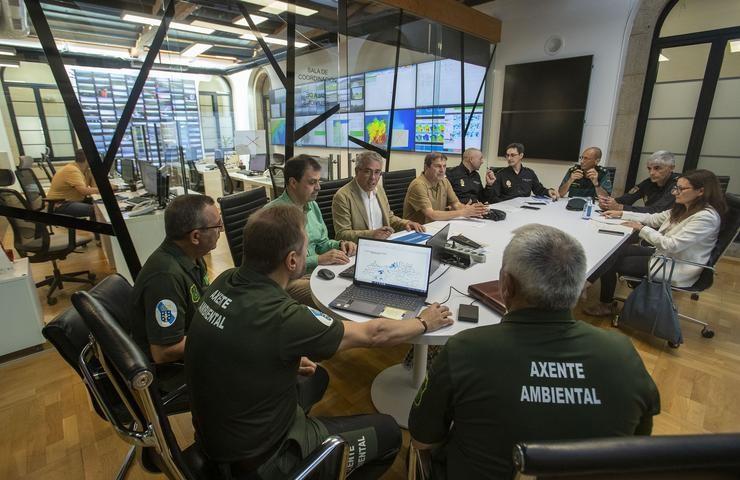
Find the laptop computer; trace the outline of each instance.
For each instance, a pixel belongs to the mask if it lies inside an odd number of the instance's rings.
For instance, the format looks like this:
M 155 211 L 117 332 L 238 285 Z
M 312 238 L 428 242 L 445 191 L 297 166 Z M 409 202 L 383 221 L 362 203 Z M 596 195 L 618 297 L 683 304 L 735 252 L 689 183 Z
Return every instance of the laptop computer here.
M 428 240 L 425 244 L 432 247 L 432 253 L 431 272 L 434 273 L 439 268 L 442 263 L 442 253 L 447 243 L 450 228 L 450 224 L 447 225 Z
M 432 247 L 425 245 L 411 244 L 386 240 L 360 238 L 358 242 L 353 283 L 328 305 L 333 308 L 376 317 L 399 319 L 413 318 L 424 308 L 428 291 L 432 253 Z

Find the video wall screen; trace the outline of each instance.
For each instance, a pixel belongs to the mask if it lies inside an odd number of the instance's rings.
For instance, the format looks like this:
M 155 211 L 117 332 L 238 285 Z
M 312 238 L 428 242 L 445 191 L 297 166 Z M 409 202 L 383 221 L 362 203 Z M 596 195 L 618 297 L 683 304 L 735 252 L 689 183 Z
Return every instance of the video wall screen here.
M 485 67 L 465 63 L 465 119 L 461 114 L 461 74 L 459 61 L 446 59 L 399 67 L 398 72 L 392 135 L 390 131 L 390 114 L 393 86 L 394 68 L 378 70 L 296 86 L 295 103 L 296 129 L 336 104 L 340 104 L 340 111 L 295 143 L 300 146 L 345 147 L 353 145 L 347 137 L 352 136 L 384 148 L 391 134 L 391 149 L 403 151 L 461 153 L 464 125 L 469 121 L 470 125 L 464 146 L 480 148 L 482 141 L 483 106 L 472 109 L 485 75 Z M 273 145 L 285 145 L 286 96 L 284 88 L 270 91 L 270 135 Z M 482 92 L 477 105 L 485 103 Z

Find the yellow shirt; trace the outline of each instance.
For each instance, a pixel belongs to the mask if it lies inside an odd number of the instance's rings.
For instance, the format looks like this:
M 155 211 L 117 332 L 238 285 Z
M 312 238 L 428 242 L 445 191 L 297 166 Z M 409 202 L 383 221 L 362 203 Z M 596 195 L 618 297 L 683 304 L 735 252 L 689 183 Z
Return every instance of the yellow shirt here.
M 438 182 L 436 186 L 432 186 L 423 173 L 410 183 L 404 202 L 403 218 L 412 221 L 423 224 L 427 222 L 423 211 L 430 207 L 434 210 L 444 211 L 450 206 L 458 202 L 458 199 L 448 179 L 445 178 Z
M 52 179 L 51 186 L 46 198 L 53 200 L 62 200 L 72 202 L 80 202 L 86 197 L 76 189 L 77 186 L 89 186 L 83 173 L 74 162 L 66 165 L 56 173 Z

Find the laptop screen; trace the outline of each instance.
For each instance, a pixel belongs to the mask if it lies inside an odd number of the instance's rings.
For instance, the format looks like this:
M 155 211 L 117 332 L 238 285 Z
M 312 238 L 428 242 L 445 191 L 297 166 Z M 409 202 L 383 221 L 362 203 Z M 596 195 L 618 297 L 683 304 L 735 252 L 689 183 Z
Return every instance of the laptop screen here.
M 427 295 L 432 254 L 432 248 L 428 246 L 383 240 L 360 238 L 358 244 L 354 279 L 355 283 L 390 288 L 408 292 Z
M 441 256 L 445 246 L 446 246 L 450 228 L 450 224 L 447 224 L 444 228 L 437 233 L 426 242 L 427 245 L 432 247 L 433 254 L 430 271 L 433 273 L 439 268 L 442 262 L 441 260 Z

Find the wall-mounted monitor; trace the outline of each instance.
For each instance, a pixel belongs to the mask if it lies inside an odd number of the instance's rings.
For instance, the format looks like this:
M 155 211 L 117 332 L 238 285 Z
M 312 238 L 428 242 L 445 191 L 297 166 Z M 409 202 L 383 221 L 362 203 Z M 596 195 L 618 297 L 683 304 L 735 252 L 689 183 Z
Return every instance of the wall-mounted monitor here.
M 284 145 L 286 136 L 286 118 L 272 118 L 270 121 L 270 132 L 271 144 L 276 145 Z
M 528 158 L 540 158 L 575 162 L 579 154 L 585 116 L 593 57 L 583 56 L 555 60 L 505 66 L 505 74 L 499 147 L 499 155 L 503 156 L 506 145 L 513 142 L 524 143 Z
M 416 151 L 425 152 L 438 151 L 448 153 L 462 153 L 462 134 L 465 125 L 472 114 L 465 141 L 465 148 L 480 148 L 482 142 L 483 122 L 483 110 L 478 108 L 473 113 L 473 107 L 469 106 L 465 108 L 466 112 L 465 118 L 461 116 L 459 107 L 422 108 L 416 110 L 415 135 Z
M 379 70 L 365 73 L 365 111 L 387 110 L 391 108 L 392 93 L 394 74 L 394 68 Z M 400 109 L 415 108 L 416 84 L 416 65 L 408 65 L 398 67 L 396 99 L 395 109 Z
M 286 93 L 285 89 L 270 90 L 270 112 L 272 118 L 285 117 L 286 115 Z
M 323 81 L 295 86 L 295 116 L 319 115 L 326 110 L 325 95 L 325 86 Z
M 326 145 L 329 147 L 346 147 L 354 144 L 349 142 L 348 135 L 363 140 L 364 138 L 364 113 L 342 113 L 331 116 L 326 122 Z
M 422 63 L 417 66 L 416 107 L 436 106 L 459 105 L 461 98 L 461 79 L 460 62 L 456 60 L 445 59 L 431 62 Z M 485 74 L 485 67 L 465 63 L 465 104 L 474 104 Z M 482 93 L 478 104 L 484 103 Z
M 326 147 L 326 137 L 325 122 L 322 122 L 310 131 L 305 134 L 302 138 L 296 141 L 296 145 L 303 146 L 317 146 Z M 309 122 L 315 118 L 315 116 L 296 116 L 295 118 L 296 130 Z
M 415 147 L 415 109 L 404 109 L 394 111 L 393 131 L 391 143 L 391 149 L 396 150 L 413 151 Z M 390 122 L 390 111 L 369 112 L 365 113 L 365 141 L 371 144 L 384 148 L 387 146 L 388 136 L 391 127 Z

